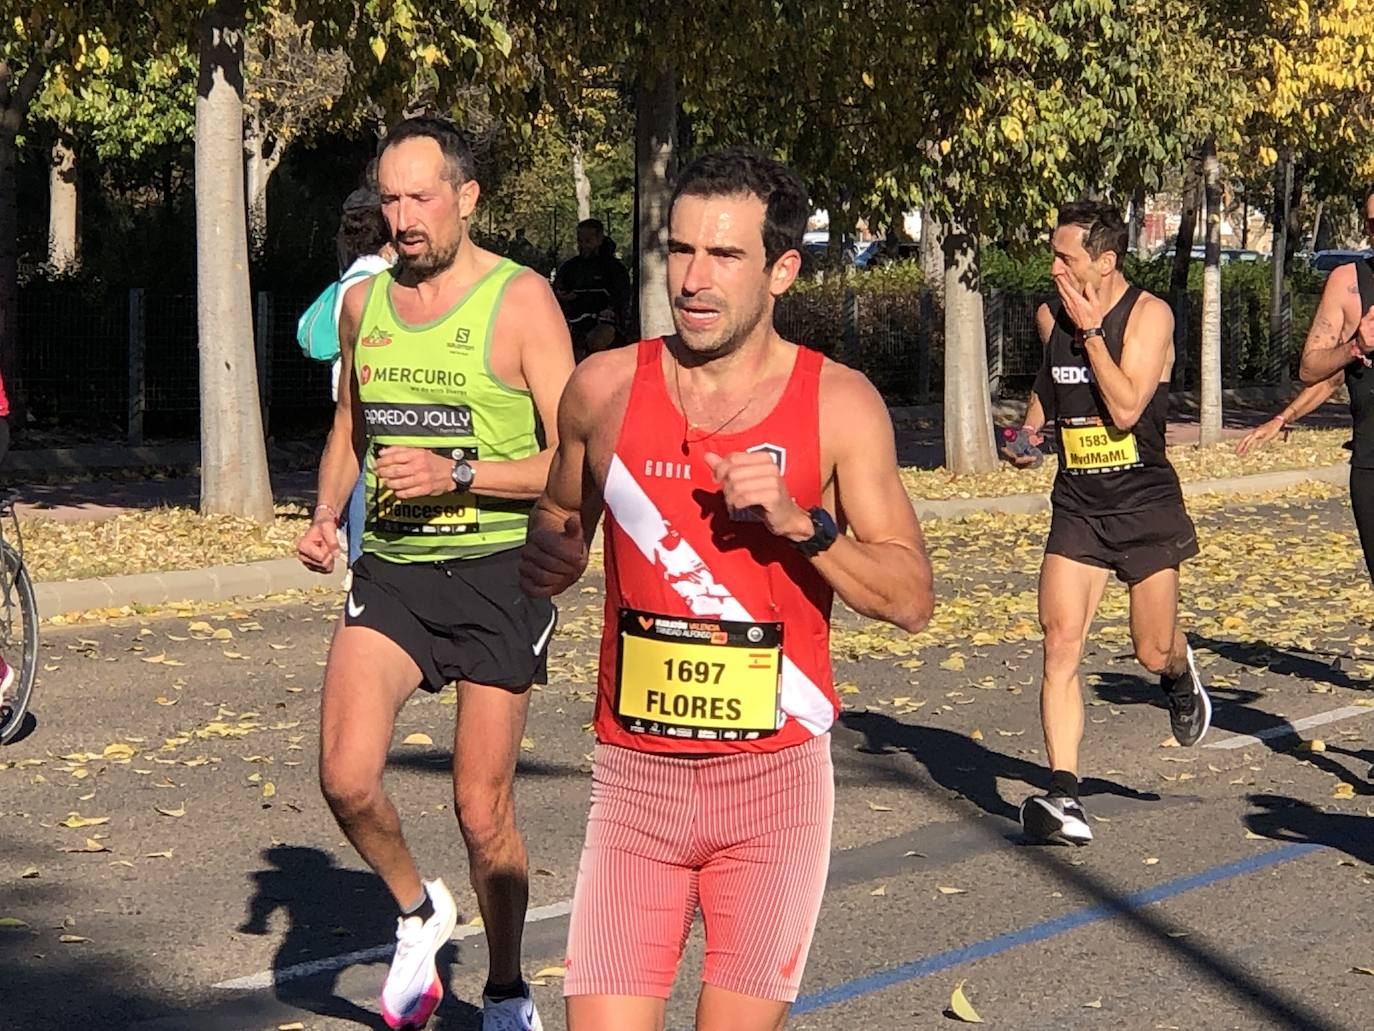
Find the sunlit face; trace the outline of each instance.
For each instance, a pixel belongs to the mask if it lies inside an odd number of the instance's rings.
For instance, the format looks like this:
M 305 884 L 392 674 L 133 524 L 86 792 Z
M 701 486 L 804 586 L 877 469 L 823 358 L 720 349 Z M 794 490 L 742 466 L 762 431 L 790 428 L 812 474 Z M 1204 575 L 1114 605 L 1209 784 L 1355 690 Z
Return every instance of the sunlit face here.
M 477 182 L 470 180 L 457 187 L 444 178 L 445 162 L 439 144 L 432 139 L 417 137 L 404 140 L 384 150 L 379 161 L 378 180 L 382 210 L 390 229 L 397 254 L 397 272 L 421 280 L 430 279 L 449 268 L 455 259 L 479 193 Z
M 670 215 L 667 276 L 676 332 L 684 345 L 695 353 L 710 356 L 730 353 L 771 317 L 773 302 L 794 282 L 801 260 L 796 250 L 785 252 L 770 268 L 766 266 L 762 232 L 766 212 L 765 203 L 751 193 L 732 196 L 679 196 Z
M 1090 255 L 1085 246 L 1087 231 L 1076 225 L 1066 225 L 1055 228 L 1051 242 L 1054 257 L 1051 268 L 1051 276 L 1066 275 L 1080 292 L 1090 285 L 1097 290 L 1105 280 L 1116 268 L 1116 254 L 1109 251 L 1094 259 Z
M 1366 235 L 1371 245 L 1374 246 L 1374 194 L 1365 200 L 1363 207 L 1364 227 Z

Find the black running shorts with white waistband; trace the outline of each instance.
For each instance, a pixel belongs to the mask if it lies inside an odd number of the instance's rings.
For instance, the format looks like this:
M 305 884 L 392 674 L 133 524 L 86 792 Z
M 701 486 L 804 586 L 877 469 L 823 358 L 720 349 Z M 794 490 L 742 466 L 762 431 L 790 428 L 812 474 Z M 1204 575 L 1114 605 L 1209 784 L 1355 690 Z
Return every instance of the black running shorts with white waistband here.
M 433 563 L 393 563 L 367 553 L 354 562 L 352 584 L 344 606 L 345 627 L 362 626 L 378 631 L 401 647 L 420 668 L 423 688 L 433 692 L 458 679 L 522 692 L 533 683 L 547 683 L 547 652 L 556 621 L 556 608 L 549 599 L 527 597 L 519 587 L 519 548 L 480 558 Z

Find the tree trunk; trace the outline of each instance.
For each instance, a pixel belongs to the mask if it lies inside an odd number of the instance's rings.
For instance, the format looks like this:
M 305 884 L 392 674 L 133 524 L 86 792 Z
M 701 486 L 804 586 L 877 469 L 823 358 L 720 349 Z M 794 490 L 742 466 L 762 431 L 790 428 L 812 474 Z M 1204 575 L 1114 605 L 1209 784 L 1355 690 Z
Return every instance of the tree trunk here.
M 1284 314 L 1285 305 L 1284 288 L 1286 266 L 1288 210 L 1292 192 L 1293 176 L 1293 160 L 1291 152 L 1285 151 L 1280 156 L 1275 168 L 1273 227 L 1273 240 L 1271 252 L 1271 271 L 1270 354 L 1288 354 Z
M 1310 235 L 1309 235 L 1306 248 L 1308 252 L 1314 252 L 1318 249 L 1318 241 L 1321 236 L 1325 200 L 1318 202 L 1314 215 L 1314 219 Z
M 198 312 L 200 373 L 202 513 L 244 516 L 265 524 L 273 519 L 273 507 L 259 401 L 251 309 L 244 196 L 243 152 L 243 61 L 245 17 L 245 0 L 220 0 L 203 15 L 199 27 L 199 77 L 196 107 L 195 162 Z
M 1202 306 L 1202 332 L 1200 362 L 1200 442 L 1203 446 L 1220 442 L 1222 426 L 1221 381 L 1222 375 L 1220 247 L 1221 202 L 1220 173 L 1214 137 L 1209 137 L 1204 143 L 1202 158 L 1206 203 L 1206 240 Z
M 955 475 L 993 472 L 997 463 L 994 441 L 982 300 L 979 281 L 977 240 L 954 224 L 944 238 L 945 343 L 944 348 L 944 433 L 946 468 Z
M 1190 159 L 1185 172 L 1180 223 L 1175 245 L 1175 252 L 1170 283 L 1171 294 L 1175 295 L 1181 291 L 1186 291 L 1197 217 L 1203 201 L 1202 180 L 1200 162 Z
M 928 208 L 922 211 L 920 250 L 920 260 L 923 282 L 932 295 L 935 302 L 937 317 L 943 309 L 945 266 L 945 260 L 943 244 L 944 236 L 944 227 Z
M 1175 252 L 1170 284 L 1170 304 L 1174 314 L 1175 369 L 1187 368 L 1190 318 L 1187 292 L 1188 276 L 1198 211 L 1202 203 L 1202 182 L 1200 162 L 1190 158 L 1185 170 L 1180 226 L 1175 242 Z
M 577 209 L 578 222 L 591 218 L 591 185 L 585 169 L 583 144 L 580 134 L 575 134 L 571 143 L 572 169 Z
M 1137 255 L 1141 252 L 1144 226 L 1146 197 L 1144 187 L 1137 187 L 1133 194 L 1130 205 L 1130 218 L 1128 228 L 1129 235 L 1128 250 L 1132 253 Z
M 60 129 L 51 149 L 49 182 L 50 194 L 50 209 L 48 243 L 48 263 L 54 271 L 61 273 L 74 271 L 79 263 L 78 206 L 78 177 L 76 141 L 66 129 Z
M 675 70 L 670 66 L 654 71 L 642 70 L 637 88 L 636 111 L 637 238 L 638 244 L 640 336 L 648 338 L 672 333 L 674 329 L 666 277 L 668 221 L 675 156 L 677 98 Z

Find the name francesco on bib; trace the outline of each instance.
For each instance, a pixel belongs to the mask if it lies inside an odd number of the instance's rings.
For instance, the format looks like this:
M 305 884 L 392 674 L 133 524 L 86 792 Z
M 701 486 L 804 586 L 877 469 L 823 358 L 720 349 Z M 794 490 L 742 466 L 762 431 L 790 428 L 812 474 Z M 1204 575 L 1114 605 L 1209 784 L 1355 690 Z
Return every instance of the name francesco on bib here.
M 829 656 L 830 586 L 803 555 L 759 521 L 744 520 L 727 508 L 719 485 L 712 478 L 706 453 L 766 452 L 776 463 L 787 491 L 803 509 L 823 504 L 819 434 L 819 381 L 823 357 L 799 348 L 788 380 L 771 412 L 753 426 L 695 441 L 659 428 L 683 425 L 683 418 L 666 386 L 662 340 L 640 342 L 635 375 L 604 485 L 606 600 L 594 725 L 599 742 L 650 753 L 704 756 L 744 751 L 779 751 L 828 732 L 838 712 Z
M 503 259 L 482 277 L 454 307 L 434 321 L 421 325 L 407 323 L 397 314 L 391 296 L 393 280 L 389 271 L 374 277 L 363 312 L 353 367 L 368 443 L 364 468 L 366 508 L 363 550 L 393 562 L 424 562 L 480 557 L 519 546 L 524 540 L 531 502 L 483 497 L 455 489 L 440 495 L 401 499 L 375 473 L 376 460 L 384 446 L 422 447 L 448 460 L 497 461 L 522 459 L 539 452 L 534 403 L 530 392 L 509 387 L 491 373 L 490 355 L 496 318 L 506 286 L 524 267 Z

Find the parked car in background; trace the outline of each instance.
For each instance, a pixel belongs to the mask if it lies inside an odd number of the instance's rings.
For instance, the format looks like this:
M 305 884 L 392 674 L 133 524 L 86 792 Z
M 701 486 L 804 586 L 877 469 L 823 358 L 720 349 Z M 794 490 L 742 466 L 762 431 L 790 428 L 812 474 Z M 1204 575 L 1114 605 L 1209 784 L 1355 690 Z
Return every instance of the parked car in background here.
M 1343 265 L 1356 261 L 1370 258 L 1374 253 L 1367 249 L 1361 250 L 1330 249 L 1315 252 L 1312 256 L 1310 264 L 1313 271 L 1319 274 L 1325 275 Z

